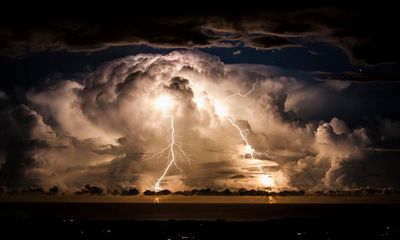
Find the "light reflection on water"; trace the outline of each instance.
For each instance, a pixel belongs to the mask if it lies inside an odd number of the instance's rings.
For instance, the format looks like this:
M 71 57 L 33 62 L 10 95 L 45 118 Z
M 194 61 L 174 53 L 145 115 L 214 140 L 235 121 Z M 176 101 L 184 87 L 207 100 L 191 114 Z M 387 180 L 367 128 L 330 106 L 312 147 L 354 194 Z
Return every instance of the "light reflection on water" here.
M 268 196 L 267 199 L 268 197 L 267 203 L 273 204 L 274 203 L 278 203 L 279 201 L 279 196 Z

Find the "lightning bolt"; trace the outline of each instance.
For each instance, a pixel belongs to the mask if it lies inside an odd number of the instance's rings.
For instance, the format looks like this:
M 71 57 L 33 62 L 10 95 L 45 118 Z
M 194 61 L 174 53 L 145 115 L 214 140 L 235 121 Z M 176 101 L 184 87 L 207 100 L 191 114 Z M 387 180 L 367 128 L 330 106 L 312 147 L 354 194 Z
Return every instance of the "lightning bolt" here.
M 245 131 L 249 131 L 249 129 L 242 130 L 235 122 L 233 118 L 227 115 L 225 117 L 230 124 L 237 130 L 242 140 L 245 144 L 244 148 L 245 152 L 243 155 L 249 155 L 252 160 L 257 160 L 256 156 L 254 155 L 258 155 L 261 153 L 257 153 L 253 147 L 249 144 Z M 257 79 L 253 84 L 251 89 L 243 95 L 240 91 L 240 90 L 226 97 L 219 102 L 223 102 L 228 100 L 233 97 L 238 96 L 244 98 L 245 98 L 249 95 L 255 90 L 257 85 L 259 81 Z M 272 182 L 271 175 L 269 175 L 265 174 L 261 165 L 257 163 L 257 169 L 258 167 L 262 179 L 267 179 L 271 181 L 272 184 Z M 271 159 L 275 158 L 272 156 L 270 156 L 268 152 L 265 152 L 261 154 L 267 157 Z
M 250 155 L 250 156 L 252 160 L 256 160 L 256 158 L 254 156 L 255 152 L 256 153 L 252 146 L 250 145 L 245 135 L 245 133 L 243 133 L 243 131 L 234 121 L 231 117 L 227 116 L 226 118 L 231 125 L 238 131 L 241 138 L 245 143 L 245 153 Z M 262 168 L 260 164 L 257 164 L 258 170 L 259 168 L 260 173 L 264 173 Z
M 245 150 L 245 154 L 243 155 L 249 155 L 252 160 L 257 160 L 256 156 L 254 155 L 263 155 L 268 157 L 269 158 L 273 159 L 274 158 L 267 153 L 268 152 L 261 153 L 257 153 L 254 149 L 250 144 L 247 139 L 245 131 L 249 131 L 249 129 L 242 130 L 235 122 L 233 118 L 227 114 L 226 110 L 225 110 L 221 104 L 222 103 L 232 98 L 233 97 L 238 96 L 244 98 L 248 97 L 256 88 L 256 87 L 259 82 L 257 79 L 252 85 L 252 88 L 247 92 L 243 94 L 242 94 L 240 90 L 220 100 L 215 99 L 213 96 L 207 95 L 199 97 L 198 100 L 202 100 L 199 102 L 201 107 L 201 105 L 203 105 L 202 99 L 207 98 L 210 100 L 214 107 L 214 108 L 219 116 L 224 117 L 238 132 L 242 140 L 245 144 L 244 148 Z M 259 163 L 257 166 L 261 174 L 265 173 L 264 172 L 261 165 Z
M 261 174 L 259 178 L 264 185 L 268 186 L 272 186 L 274 185 L 274 181 L 271 174 L 266 174 L 263 169 L 262 167 L 256 160 L 259 160 L 254 156 L 260 154 L 259 152 L 258 154 L 255 150 L 249 143 L 246 137 L 247 133 L 243 132 L 249 129 L 242 130 L 235 122 L 232 117 L 227 116 L 226 118 L 229 123 L 237 130 L 241 138 L 244 142 L 245 144 L 244 148 L 245 152 L 243 156 L 249 155 L 251 159 L 256 161 L 257 165 L 256 165 L 259 170 L 260 174 Z M 271 159 L 275 158 L 271 156 L 267 153 L 265 152 L 261 154 L 267 156 L 267 157 Z
M 220 101 L 223 102 L 230 99 L 231 98 L 237 96 L 241 96 L 239 97 L 245 98 L 249 95 L 255 90 L 257 85 L 259 81 L 257 80 L 253 83 L 252 87 L 247 93 L 243 94 L 242 94 L 240 90 L 232 94 L 227 96 Z
M 170 118 L 170 127 L 171 131 L 170 136 L 170 142 L 165 148 L 160 151 L 158 155 L 159 155 L 161 158 L 168 149 L 168 162 L 162 174 L 158 179 L 154 185 L 153 187 L 156 192 L 160 191 L 162 189 L 161 186 L 163 180 L 166 176 L 168 172 L 173 165 L 180 171 L 180 175 L 182 175 L 183 171 L 183 169 L 177 164 L 176 159 L 176 154 L 175 150 L 177 149 L 186 160 L 188 161 L 189 165 L 191 165 L 190 157 L 183 149 L 183 148 L 176 140 L 174 121 L 174 116 L 172 115 L 165 115 L 164 117 Z
M 232 98 L 233 97 L 238 96 L 244 98 L 245 98 L 249 95 L 255 90 L 259 80 L 257 80 L 252 84 L 252 88 L 247 92 L 243 94 L 242 94 L 240 90 L 230 95 L 229 95 L 222 99 L 217 99 L 210 95 L 206 95 L 200 96 L 195 98 L 196 103 L 201 107 L 203 107 L 204 103 L 203 100 L 205 99 L 209 99 L 212 103 L 214 107 L 219 107 L 221 103 L 222 103 Z

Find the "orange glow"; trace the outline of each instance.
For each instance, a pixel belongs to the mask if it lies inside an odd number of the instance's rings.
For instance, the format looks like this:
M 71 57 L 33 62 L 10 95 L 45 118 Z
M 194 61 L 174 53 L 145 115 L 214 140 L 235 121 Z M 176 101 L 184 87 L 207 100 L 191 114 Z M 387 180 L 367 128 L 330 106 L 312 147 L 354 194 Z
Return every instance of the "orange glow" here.
M 273 187 L 275 185 L 274 178 L 273 180 L 272 176 L 263 174 L 260 177 L 259 175 L 259 180 L 261 184 L 265 187 Z
M 227 112 L 227 108 L 219 102 L 217 101 L 216 100 L 214 107 L 217 115 L 221 117 L 226 117 L 228 115 Z
M 172 108 L 173 104 L 173 100 L 171 96 L 167 95 L 160 95 L 160 96 L 156 98 L 154 102 L 154 106 L 156 109 L 164 112 L 170 110 Z
M 254 152 L 254 150 L 251 145 L 247 144 L 243 147 L 243 150 L 244 154 L 253 154 Z

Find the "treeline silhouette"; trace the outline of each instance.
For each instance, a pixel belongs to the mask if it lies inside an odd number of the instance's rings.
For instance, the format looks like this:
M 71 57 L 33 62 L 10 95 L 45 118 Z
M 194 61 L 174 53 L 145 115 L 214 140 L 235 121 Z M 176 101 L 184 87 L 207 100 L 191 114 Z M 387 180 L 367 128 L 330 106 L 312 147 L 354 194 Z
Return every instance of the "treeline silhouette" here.
M 317 191 L 312 192 L 303 190 L 290 190 L 274 191 L 250 189 L 250 190 L 242 188 L 237 190 L 231 190 L 227 188 L 223 190 L 219 190 L 208 188 L 173 192 L 167 189 L 159 191 L 147 190 L 142 193 L 143 195 L 148 196 L 176 195 L 187 196 L 267 196 L 301 196 L 305 195 L 324 196 L 359 196 L 382 195 L 400 195 L 400 190 L 398 189 L 373 187 L 366 187 L 350 190 L 339 190 Z M 141 192 L 136 188 L 126 188 L 110 190 L 107 190 L 95 185 L 85 184 L 80 190 L 71 193 L 76 195 L 96 195 L 133 196 L 141 194 Z M 44 188 L 36 187 L 32 187 L 8 190 L 4 187 L 0 187 L 0 195 L 16 195 L 20 194 L 31 195 L 63 195 L 72 194 L 69 192 L 62 192 L 58 186 L 54 186 L 46 190 Z
M 286 190 L 279 192 L 274 192 L 258 190 L 250 189 L 252 190 L 240 189 L 237 191 L 233 191 L 227 188 L 221 191 L 216 190 L 208 188 L 206 189 L 194 189 L 190 191 L 182 191 L 172 192 L 168 190 L 164 190 L 156 192 L 156 191 L 147 190 L 142 194 L 147 195 L 167 195 L 171 194 L 176 195 L 191 196 L 195 195 L 202 196 L 271 196 L 275 195 L 286 196 L 300 196 L 305 195 L 305 190 L 296 191 L 292 191 Z

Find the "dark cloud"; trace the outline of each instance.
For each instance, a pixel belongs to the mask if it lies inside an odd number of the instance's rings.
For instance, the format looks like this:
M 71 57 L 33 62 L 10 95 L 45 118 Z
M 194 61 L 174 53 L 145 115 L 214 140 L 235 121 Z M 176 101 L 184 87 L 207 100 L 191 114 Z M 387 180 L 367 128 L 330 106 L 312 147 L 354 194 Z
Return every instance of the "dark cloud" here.
M 391 34 L 396 28 L 397 13 L 388 6 L 381 7 L 369 6 L 331 6 L 326 4 L 312 5 L 296 5 L 283 3 L 259 7 L 256 11 L 245 9 L 225 12 L 216 11 L 207 13 L 187 10 L 183 13 L 170 12 L 140 14 L 121 11 L 117 14 L 97 12 L 90 17 L 53 17 L 46 18 L 46 14 L 25 18 L 7 17 L 0 26 L 0 51 L 2 55 L 16 56 L 39 51 L 66 49 L 72 51 L 93 51 L 119 45 L 147 44 L 154 47 L 167 48 L 224 47 L 236 46 L 241 40 L 246 46 L 262 49 L 269 49 L 301 46 L 298 40 L 305 39 L 330 43 L 343 50 L 348 56 L 352 63 L 365 64 L 376 64 L 399 61 L 398 34 Z
M 228 178 L 233 179 L 244 179 L 248 177 L 242 174 L 236 174 L 231 176 Z
M 1 27 L 0 34 L 2 40 L 0 44 L 0 49 L 3 54 L 17 55 L 29 52 L 52 50 L 67 49 L 73 51 L 91 51 L 103 49 L 110 46 L 120 45 L 139 44 L 147 43 L 156 46 L 168 48 L 217 45 L 219 39 L 207 36 L 198 28 L 203 25 L 199 20 L 188 18 L 172 18 L 168 16 L 142 16 L 135 17 L 118 17 L 101 21 L 92 21 L 88 19 L 70 20 L 72 19 L 58 19 L 50 22 L 44 19 L 38 19 L 31 21 L 21 21 L 7 25 Z
M 4 161 L 0 167 L 0 183 L 12 187 L 24 185 L 34 185 L 37 183 L 35 177 L 28 174 L 28 170 L 34 168 L 36 163 L 34 157 L 35 151 L 47 147 L 47 143 L 45 140 L 36 138 L 38 133 L 34 132 L 43 124 L 41 116 L 24 105 L 19 105 L 19 106 L 7 108 L 1 114 L 1 123 L 0 146 L 5 153 L 5 157 Z M 46 131 L 46 129 L 39 129 L 39 131 Z
M 190 86 L 190 84 L 188 80 L 181 77 L 173 77 L 170 81 L 167 86 L 164 86 L 165 89 L 173 95 L 174 95 L 179 98 L 184 98 L 190 101 L 193 97 L 194 95 L 192 90 Z
M 366 186 L 381 186 L 399 188 L 400 186 L 400 177 L 397 170 L 400 168 L 399 155 L 399 151 L 391 151 L 375 149 L 371 149 L 371 150 L 365 158 L 356 161 L 346 162 L 343 163 L 343 169 L 346 169 L 346 172 L 342 172 L 343 176 L 343 181 L 351 183 L 358 183 L 362 182 Z
M 290 47 L 301 47 L 301 46 L 287 39 L 287 38 L 275 36 L 262 36 L 260 37 L 254 37 L 247 39 L 246 44 L 246 46 L 258 49 L 267 50 Z

